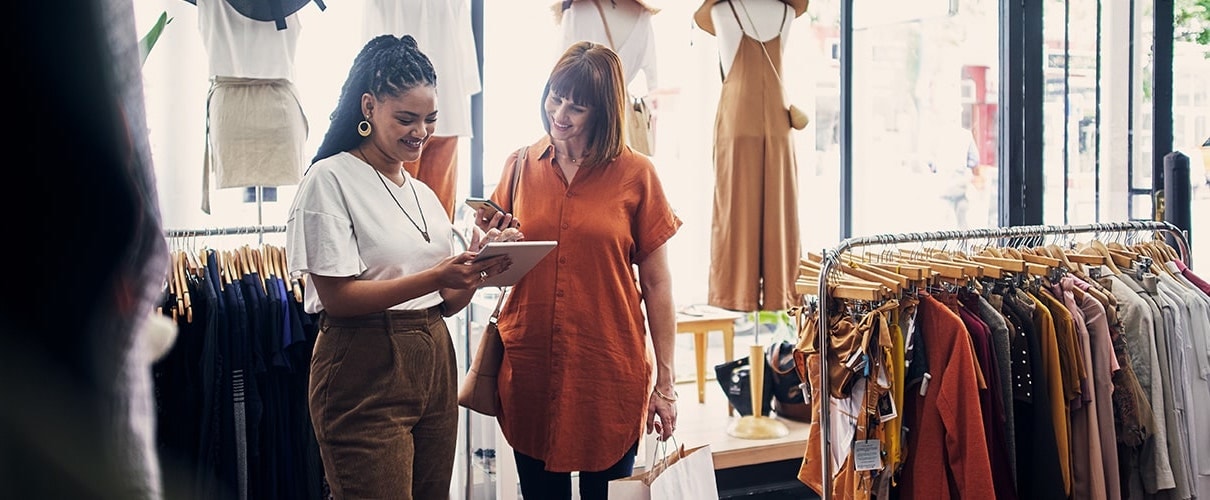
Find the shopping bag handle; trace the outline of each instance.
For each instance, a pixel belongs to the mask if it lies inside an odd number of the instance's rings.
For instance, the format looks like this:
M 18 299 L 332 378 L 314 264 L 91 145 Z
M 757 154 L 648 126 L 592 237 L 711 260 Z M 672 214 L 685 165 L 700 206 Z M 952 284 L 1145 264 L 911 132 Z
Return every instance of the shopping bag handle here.
M 649 475 L 651 481 L 662 471 L 668 467 L 668 440 L 673 441 L 673 453 L 677 453 L 679 458 L 684 458 L 684 448 L 678 444 L 674 436 L 670 435 L 668 439 L 661 441 L 657 441 L 653 451 L 652 465 L 650 469 L 654 474 Z

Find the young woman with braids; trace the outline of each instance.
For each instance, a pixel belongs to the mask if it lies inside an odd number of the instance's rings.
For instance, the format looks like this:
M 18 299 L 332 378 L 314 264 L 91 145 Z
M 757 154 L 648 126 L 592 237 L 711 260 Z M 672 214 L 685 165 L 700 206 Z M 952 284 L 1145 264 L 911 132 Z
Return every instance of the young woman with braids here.
M 556 249 L 514 285 L 497 324 L 506 350 L 498 381 L 502 406 L 498 422 L 514 451 L 523 497 L 550 500 L 572 499 L 570 473 L 577 470 L 581 500 L 606 499 L 610 480 L 631 475 L 640 434 L 656 432 L 661 441 L 674 434 L 677 414 L 674 380 L 675 315 L 665 243 L 677 232 L 682 223 L 672 210 L 651 160 L 623 144 L 624 112 L 627 98 L 619 56 L 605 45 L 581 41 L 570 46 L 555 65 L 542 93 L 541 116 L 546 133 L 526 150 L 519 162 L 513 152 L 492 197 L 501 207 L 510 207 L 530 240 L 559 240 Z M 519 224 L 512 217 L 480 210 L 476 220 L 485 231 Z M 514 164 L 521 168 L 515 199 L 511 199 Z
M 406 173 L 402 163 L 416 160 L 437 119 L 434 69 L 411 36 L 382 35 L 369 41 L 354 60 L 322 144 L 301 183 L 288 215 L 287 246 L 291 274 L 308 276 L 305 310 L 320 314 L 320 333 L 313 350 L 309 388 L 309 408 L 327 479 L 335 498 L 447 499 L 458 431 L 456 352 L 443 319 L 467 306 L 479 282 L 508 268 L 508 259 L 471 262 L 482 245 L 499 235 L 497 231 L 474 235 L 468 252 L 453 253 L 451 224 L 433 191 Z

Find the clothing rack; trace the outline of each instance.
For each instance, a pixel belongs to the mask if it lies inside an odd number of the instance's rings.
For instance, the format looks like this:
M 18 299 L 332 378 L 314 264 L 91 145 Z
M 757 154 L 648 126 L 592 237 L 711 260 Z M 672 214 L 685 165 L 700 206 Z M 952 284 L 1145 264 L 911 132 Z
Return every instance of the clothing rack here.
M 209 236 L 232 235 L 250 235 L 255 234 L 261 239 L 260 243 L 263 243 L 263 235 L 270 233 L 282 233 L 286 232 L 287 226 L 281 225 L 270 226 L 260 225 L 255 226 L 243 226 L 216 228 L 196 229 L 169 229 L 164 231 L 165 236 L 169 238 L 180 238 Z
M 1125 233 L 1150 231 L 1168 233 L 1178 244 L 1181 259 L 1187 264 L 1191 258 L 1186 235 L 1180 228 L 1166 221 L 1131 221 L 1129 222 L 1101 223 L 1081 225 L 1041 225 L 980 229 L 961 231 L 948 231 L 886 234 L 848 238 L 832 249 L 825 250 L 821 261 L 817 294 L 820 318 L 828 318 L 828 274 L 839 264 L 842 254 L 857 247 L 947 241 L 1007 239 L 1011 242 L 1048 236 L 1061 236 L 1078 234 Z M 821 500 L 829 500 L 831 496 L 832 474 L 830 463 L 830 419 L 827 403 L 823 403 L 819 414 L 822 479 Z M 820 387 L 830 388 L 827 360 L 828 341 L 828 320 L 818 321 L 818 345 Z M 816 391 L 822 397 L 828 398 L 828 390 Z

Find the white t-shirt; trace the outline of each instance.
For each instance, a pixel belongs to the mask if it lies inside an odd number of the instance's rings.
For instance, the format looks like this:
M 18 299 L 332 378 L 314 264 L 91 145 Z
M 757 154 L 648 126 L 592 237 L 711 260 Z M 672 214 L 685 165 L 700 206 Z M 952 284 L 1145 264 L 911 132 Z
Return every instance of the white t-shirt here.
M 286 17 L 287 29 L 278 31 L 274 22 L 257 21 L 241 14 L 225 0 L 197 0 L 199 29 L 208 55 L 209 76 L 294 80 L 294 59 L 301 25 L 297 13 Z
M 300 183 L 288 216 L 287 229 L 287 253 L 291 276 L 310 274 L 335 277 L 353 276 L 361 280 L 385 280 L 411 275 L 430 268 L 453 253 L 452 228 L 441 203 L 431 189 L 408 175 L 404 186 L 396 186 L 367 164 L 346 151 L 314 163 Z M 443 298 L 435 291 L 390 308 L 404 310 L 420 310 L 440 304 Z M 310 314 L 324 309 L 313 287 L 305 287 L 304 308 Z M 421 228 L 426 226 L 432 242 L 428 243 L 396 204 L 396 200 Z
M 717 35 L 720 57 L 724 73 L 729 74 L 741 41 L 744 34 L 760 42 L 767 42 L 780 36 L 780 46 L 783 53 L 788 42 L 789 35 L 795 14 L 791 5 L 775 0 L 765 1 L 731 2 L 719 2 L 712 7 L 711 14 Z M 785 68 L 789 64 L 783 59 L 781 66 Z M 735 23 L 738 17 L 740 24 Z M 764 59 L 764 54 L 759 58 Z
M 465 0 L 369 0 L 365 8 L 363 22 L 363 43 L 381 34 L 410 35 L 416 39 L 419 48 L 431 61 L 437 76 L 437 92 L 439 116 L 434 135 L 472 137 L 470 97 L 481 90 L 469 3 Z

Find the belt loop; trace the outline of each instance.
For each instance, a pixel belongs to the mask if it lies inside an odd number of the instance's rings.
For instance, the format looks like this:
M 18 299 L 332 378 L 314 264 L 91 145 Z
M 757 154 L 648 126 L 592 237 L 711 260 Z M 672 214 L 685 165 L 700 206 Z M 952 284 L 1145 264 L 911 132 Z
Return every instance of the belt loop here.
M 394 320 L 391 308 L 386 310 L 382 313 L 385 325 L 385 331 L 389 334 L 394 333 Z

